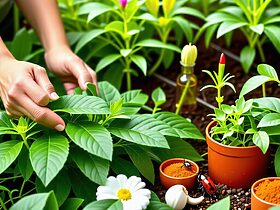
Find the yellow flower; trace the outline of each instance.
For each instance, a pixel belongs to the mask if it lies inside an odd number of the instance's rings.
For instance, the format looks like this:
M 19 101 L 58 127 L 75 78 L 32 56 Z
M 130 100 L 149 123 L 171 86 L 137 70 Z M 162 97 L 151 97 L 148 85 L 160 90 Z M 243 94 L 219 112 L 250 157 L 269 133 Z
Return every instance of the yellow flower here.
M 191 42 L 189 45 L 185 45 L 181 53 L 181 63 L 186 66 L 192 66 L 194 65 L 197 58 L 197 49 L 195 45 L 191 45 Z
M 163 0 L 163 4 L 162 2 L 164 15 L 166 17 L 169 17 L 170 13 L 173 11 L 176 1 L 177 0 Z
M 157 17 L 159 8 L 159 0 L 146 0 L 146 4 L 145 2 L 147 8 L 150 13 L 156 17 Z

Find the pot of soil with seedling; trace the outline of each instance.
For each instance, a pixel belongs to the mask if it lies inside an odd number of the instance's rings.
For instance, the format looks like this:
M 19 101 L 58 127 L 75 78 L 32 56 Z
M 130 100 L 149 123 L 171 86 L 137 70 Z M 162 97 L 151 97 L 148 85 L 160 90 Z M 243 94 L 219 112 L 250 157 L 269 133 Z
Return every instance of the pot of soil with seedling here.
M 198 165 L 194 162 L 193 161 L 182 158 L 173 158 L 165 161 L 161 164 L 159 169 L 160 171 L 160 180 L 163 187 L 167 189 L 174 185 L 175 185 L 179 184 L 184 186 L 188 190 L 192 189 L 195 185 L 199 169 Z
M 229 86 L 235 91 L 234 86 L 227 81 L 233 77 L 228 74 L 224 76 L 225 58 L 223 54 L 222 54 L 219 65 L 218 75 L 215 71 L 213 75 L 209 70 L 203 70 L 214 80 L 214 85 L 208 85 L 201 89 L 212 87 L 217 89 L 217 99 L 218 107 L 214 109 L 214 114 L 211 114 L 213 121 L 206 127 L 206 140 L 208 147 L 208 168 L 210 177 L 217 183 L 222 183 L 234 188 L 249 188 L 257 180 L 265 176 L 269 165 L 269 136 L 267 132 L 259 128 L 258 125 L 263 116 L 262 115 L 260 110 L 255 107 L 252 99 L 245 102 L 244 96 L 237 99 L 235 105 L 229 105 L 223 104 L 223 96 L 221 96 L 221 89 L 225 86 Z
M 256 181 L 252 186 L 251 189 L 251 206 L 252 210 L 261 210 L 268 209 L 271 207 L 276 206 L 280 206 L 280 177 L 268 177 Z

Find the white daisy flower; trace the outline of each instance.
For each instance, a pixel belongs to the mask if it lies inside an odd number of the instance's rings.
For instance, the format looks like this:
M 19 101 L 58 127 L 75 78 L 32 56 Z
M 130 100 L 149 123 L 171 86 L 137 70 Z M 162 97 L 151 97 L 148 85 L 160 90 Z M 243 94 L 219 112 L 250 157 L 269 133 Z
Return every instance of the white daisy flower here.
M 116 177 L 111 176 L 107 178 L 107 181 L 105 186 L 99 186 L 97 189 L 97 200 L 112 199 L 116 199 L 121 200 L 121 201 L 123 205 L 123 210 L 141 210 L 146 209 L 150 201 L 151 194 L 150 190 L 143 188 L 145 187 L 145 183 L 141 181 L 141 178 L 134 176 L 127 178 L 128 177 L 122 174 L 121 174 Z

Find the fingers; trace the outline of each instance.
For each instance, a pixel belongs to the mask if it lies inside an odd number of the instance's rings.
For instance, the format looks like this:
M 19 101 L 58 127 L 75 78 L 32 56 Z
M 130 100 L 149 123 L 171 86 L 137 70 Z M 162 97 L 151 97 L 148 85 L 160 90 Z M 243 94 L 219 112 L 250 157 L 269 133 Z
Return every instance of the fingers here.
M 87 88 L 86 84 L 89 82 L 90 83 L 95 83 L 96 85 L 96 77 L 90 72 L 93 70 L 89 70 L 90 68 L 86 66 L 86 64 L 79 58 L 75 58 L 77 59 L 71 60 L 71 62 L 66 62 L 66 67 L 76 78 L 81 89 L 86 90 Z
M 34 78 L 36 82 L 48 95 L 51 100 L 57 100 L 59 97 L 55 91 L 55 90 L 49 79 L 45 69 L 39 66 L 35 66 L 33 70 L 34 72 Z M 33 100 L 35 103 L 37 102 Z M 40 103 L 39 105 L 41 105 Z M 42 106 L 44 106 L 43 104 Z

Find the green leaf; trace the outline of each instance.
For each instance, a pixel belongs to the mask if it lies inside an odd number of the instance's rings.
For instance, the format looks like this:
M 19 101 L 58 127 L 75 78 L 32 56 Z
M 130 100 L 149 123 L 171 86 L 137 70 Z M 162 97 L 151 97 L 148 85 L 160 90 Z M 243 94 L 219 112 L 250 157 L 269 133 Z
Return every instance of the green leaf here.
M 125 159 L 118 157 L 113 157 L 113 160 L 110 167 L 115 172 L 113 173 L 119 174 L 123 174 L 127 176 L 128 177 L 133 176 L 137 176 L 139 177 L 140 175 L 136 167 L 129 161 Z
M 179 7 L 179 8 L 174 10 L 172 14 L 172 16 L 178 15 L 180 14 L 189 15 L 199 18 L 203 20 L 205 20 L 205 16 L 198 10 L 190 7 Z
M 10 140 L 2 143 L 0 143 L 0 174 L 4 172 L 15 160 L 19 154 L 22 148 L 23 142 L 21 141 L 14 140 Z
M 109 130 L 112 134 L 127 141 L 135 143 L 140 145 L 154 147 L 169 148 L 168 144 L 164 136 L 158 132 L 150 130 L 132 130 L 124 128 L 117 128 L 110 127 Z
M 181 49 L 174 45 L 170 44 L 166 44 L 158 40 L 150 39 L 145 39 L 147 40 L 143 40 L 137 43 L 136 46 L 145 47 L 160 48 L 167 49 L 175 51 L 179 53 L 181 52 Z
M 161 112 L 153 115 L 154 118 L 161 121 L 165 123 L 174 129 L 180 137 L 181 138 L 200 139 L 204 140 L 205 139 L 204 137 L 196 127 L 190 122 L 186 119 L 174 113 L 168 112 Z
M 210 44 L 210 42 L 212 38 L 214 33 L 217 29 L 218 28 L 218 24 L 213 24 L 215 25 L 210 25 L 212 26 L 208 27 L 205 33 L 205 47 L 208 48 Z
M 180 157 L 182 158 L 189 159 L 195 161 L 200 161 L 204 160 L 190 143 L 179 138 L 169 137 L 168 138 L 168 143 L 170 147 L 170 149 L 157 149 L 159 148 L 153 149 L 155 148 L 152 149 L 154 154 L 156 154 L 161 160 L 162 161 L 172 158 Z
M 105 101 L 100 98 L 95 96 L 77 95 L 67 95 L 61 97 L 57 100 L 49 103 L 49 108 L 50 108 L 56 112 L 64 112 L 72 114 L 109 114 L 109 108 L 106 103 Z
M 83 6 L 87 8 L 88 10 L 90 6 L 92 9 L 89 14 L 87 20 L 87 22 L 89 22 L 95 18 L 96 17 L 109 11 L 115 10 L 114 9 L 114 8 L 108 5 L 97 2 L 91 2 L 93 3 L 83 5 L 80 9 L 79 12 L 85 12 L 80 10 L 84 9 L 83 8 Z
M 269 26 L 266 26 L 264 30 L 264 31 L 266 35 L 273 44 L 276 49 L 277 49 L 278 53 L 280 53 L 280 41 L 278 35 L 279 33 L 280 35 L 280 27 L 273 25 Z
M 60 210 L 78 210 L 79 208 L 82 204 L 83 203 L 83 199 L 79 198 L 68 198 L 63 204 L 60 208 Z
M 263 127 L 268 127 L 273 126 L 280 125 L 280 113 L 269 113 L 265 115 L 261 120 L 258 125 L 258 128 Z
M 257 88 L 266 82 L 270 80 L 270 78 L 266 76 L 258 75 L 256 76 L 254 76 L 250 78 L 250 79 L 246 81 L 241 90 L 240 93 L 239 97 L 241 97 L 245 95 L 253 90 Z
M 119 54 L 111 54 L 109 55 L 108 55 L 102 58 L 98 63 L 96 67 L 96 72 L 98 72 L 105 68 L 107 66 L 111 64 L 123 56 Z
M 5 111 L 1 111 L 0 114 L 0 127 L 7 128 L 13 128 L 13 125 L 12 125 L 10 117 L 9 117 Z
M 80 50 L 81 49 L 87 44 L 93 40 L 97 37 L 105 32 L 105 30 L 101 29 L 94 29 L 94 30 L 87 32 L 86 32 L 82 35 L 75 48 L 75 53 L 79 52 Z
M 105 185 L 109 171 L 109 161 L 92 155 L 81 149 L 76 148 L 71 151 L 71 156 L 74 161 L 77 165 L 78 167 L 84 174 L 86 176 L 91 180 L 96 183 L 100 185 Z
M 24 58 L 30 54 L 32 49 L 32 38 L 24 27 L 16 33 L 15 37 L 12 42 L 10 50 L 13 55 L 16 59 L 20 60 L 24 60 Z
M 227 197 L 221 200 L 207 208 L 207 210 L 216 210 L 220 209 L 225 210 L 230 210 L 230 196 L 227 196 Z
M 185 19 L 185 18 L 178 16 L 176 17 L 173 18 L 173 19 L 179 26 L 184 33 L 186 38 L 189 42 L 192 42 L 193 40 L 193 35 L 191 26 L 190 22 Z
M 277 80 L 279 79 L 276 71 L 272 66 L 265 64 L 259 64 L 257 68 L 259 74 L 265 76 L 269 77 L 269 78 Z
M 72 141 L 80 147 L 92 154 L 97 156 L 108 160 L 112 160 L 113 145 L 111 136 L 109 132 L 108 132 L 106 128 L 98 124 L 96 124 L 92 122 L 84 122 L 80 123 L 68 123 L 66 127 L 66 132 Z
M 275 171 L 277 176 L 279 177 L 280 175 L 280 146 L 279 146 L 275 154 L 274 163 Z
M 254 144 L 260 148 L 264 154 L 265 154 L 268 149 L 270 141 L 269 142 L 269 137 L 267 133 L 264 131 L 260 131 L 256 132 L 253 136 L 253 140 Z
M 121 96 L 119 92 L 113 85 L 106 81 L 101 81 L 103 82 L 98 82 L 99 92 L 99 97 L 106 101 L 106 102 L 109 107 L 111 103 L 113 103 L 121 98 Z
M 119 200 L 98 200 L 100 201 L 95 201 L 87 205 L 83 210 L 106 210 L 104 209 L 109 210 L 121 210 L 123 209 L 122 202 Z
M 132 49 L 122 49 L 121 48 L 120 53 L 123 57 L 126 57 L 131 53 Z
M 69 151 L 69 144 L 67 138 L 62 135 L 55 133 L 49 133 L 49 134 L 39 138 L 31 145 L 30 150 L 30 158 L 33 168 L 37 175 L 41 180 L 44 185 L 46 186 L 50 183 L 63 167 L 67 159 Z
M 264 25 L 263 24 L 259 24 L 257 25 L 253 25 L 249 27 L 251 30 L 260 35 L 262 35 L 262 34 L 264 30 Z
M 271 97 L 264 97 L 266 98 L 262 98 L 254 99 L 254 102 L 258 104 L 258 107 L 268 109 L 272 111 L 279 112 L 280 114 L 280 100 L 279 98 Z
M 115 32 L 119 34 L 119 35 L 123 37 L 125 36 L 124 31 L 124 23 L 120 21 L 113 21 L 106 25 L 105 30 L 107 32 Z
M 156 106 L 160 106 L 166 102 L 166 96 L 163 90 L 159 87 L 157 87 L 154 91 L 153 89 L 152 95 L 152 97 L 151 95 L 153 101 Z
M 71 183 L 68 175 L 68 171 L 64 170 L 61 170 L 59 174 L 53 179 L 47 187 L 45 187 L 38 177 L 36 180 L 36 189 L 37 193 L 49 192 L 53 190 L 54 193 L 58 204 L 60 206 L 63 204 L 69 195 L 71 190 Z
M 244 26 L 248 24 L 249 23 L 244 22 L 228 21 L 229 22 L 224 22 L 220 25 L 218 29 L 216 38 L 218 39 L 219 38 L 225 34 L 229 32 Z
M 53 192 L 52 191 L 48 193 L 39 193 L 31 195 L 24 197 L 15 203 L 10 209 L 11 210 L 59 210 L 58 205 Z
M 154 167 L 152 162 L 148 154 L 145 150 L 140 147 L 135 146 L 131 147 L 132 146 L 129 146 L 125 147 L 125 149 L 126 151 L 133 163 L 143 176 L 153 184 L 155 179 Z
M 131 55 L 130 57 L 133 62 L 141 69 L 144 75 L 146 75 L 147 71 L 147 62 L 145 58 L 145 57 L 138 55 Z
M 246 73 L 248 73 L 250 68 L 251 68 L 252 65 L 256 55 L 256 51 L 255 48 L 251 48 L 250 46 L 247 46 L 243 48 L 240 54 L 240 61 L 245 72 Z
M 150 201 L 150 202 L 146 210 L 173 210 L 173 208 L 172 208 L 166 204 L 159 201 Z
M 23 147 L 19 155 L 18 161 L 18 165 L 20 172 L 24 179 L 24 181 L 28 181 L 31 176 L 33 172 L 33 170 L 29 157 L 29 150 L 25 147 Z
M 71 182 L 72 189 L 76 197 L 79 197 L 84 199 L 84 203 L 83 204 L 85 205 L 91 202 L 96 199 L 96 190 L 98 186 L 98 185 L 91 181 L 86 177 L 85 177 L 83 173 L 76 169 L 71 169 L 71 173 L 69 173 L 70 178 Z

